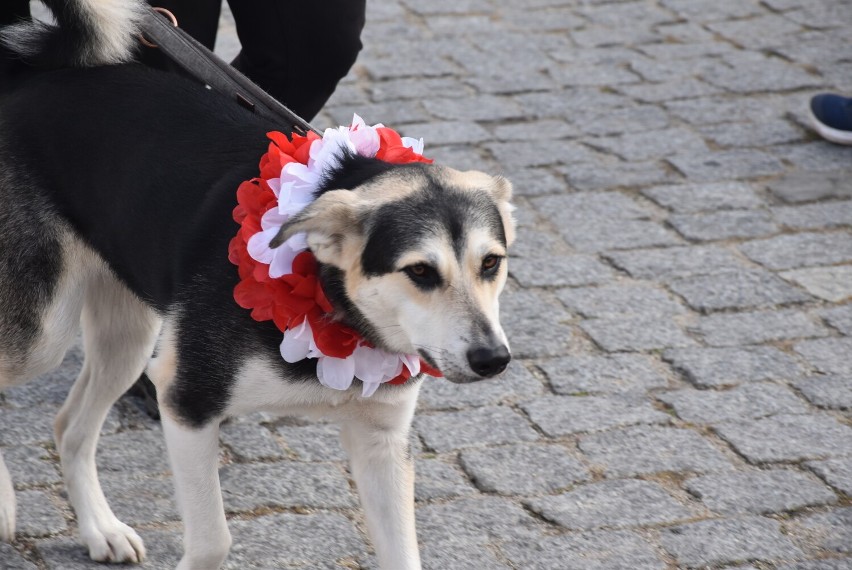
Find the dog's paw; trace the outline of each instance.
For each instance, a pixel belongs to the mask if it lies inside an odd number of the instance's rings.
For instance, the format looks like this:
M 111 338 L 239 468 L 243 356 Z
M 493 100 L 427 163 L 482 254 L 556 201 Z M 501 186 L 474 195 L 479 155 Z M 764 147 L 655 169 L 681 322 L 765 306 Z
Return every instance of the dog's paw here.
M 0 542 L 12 542 L 15 536 L 15 521 L 16 511 L 14 494 L 12 494 L 10 499 L 0 492 Z
M 14 539 L 16 519 L 16 499 L 12 483 L 1 457 L 0 458 L 0 541 L 6 542 L 10 542 Z
M 81 540 L 88 549 L 90 558 L 95 561 L 117 563 L 138 563 L 143 561 L 145 557 L 145 548 L 142 540 L 134 530 L 116 519 L 113 523 L 85 531 L 81 528 Z

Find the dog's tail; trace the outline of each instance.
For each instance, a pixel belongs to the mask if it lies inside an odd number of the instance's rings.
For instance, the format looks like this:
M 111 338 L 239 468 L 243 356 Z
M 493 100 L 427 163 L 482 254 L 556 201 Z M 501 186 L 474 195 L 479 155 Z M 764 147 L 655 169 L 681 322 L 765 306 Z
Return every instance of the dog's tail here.
M 5 27 L 0 33 L 0 43 L 32 65 L 55 67 L 85 67 L 121 63 L 131 59 L 138 42 L 136 35 L 146 5 L 140 0 L 43 0 L 54 16 L 58 25 L 51 25 L 36 21 L 29 21 Z

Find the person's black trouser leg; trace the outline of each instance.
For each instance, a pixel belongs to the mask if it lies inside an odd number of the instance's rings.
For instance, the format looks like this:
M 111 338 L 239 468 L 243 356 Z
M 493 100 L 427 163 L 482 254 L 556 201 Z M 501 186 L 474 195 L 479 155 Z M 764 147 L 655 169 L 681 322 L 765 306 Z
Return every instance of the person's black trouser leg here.
M 362 46 L 360 37 L 365 21 L 366 0 L 229 0 L 243 50 L 234 61 L 234 66 L 304 119 L 311 120 L 332 95 L 338 82 L 348 73 Z

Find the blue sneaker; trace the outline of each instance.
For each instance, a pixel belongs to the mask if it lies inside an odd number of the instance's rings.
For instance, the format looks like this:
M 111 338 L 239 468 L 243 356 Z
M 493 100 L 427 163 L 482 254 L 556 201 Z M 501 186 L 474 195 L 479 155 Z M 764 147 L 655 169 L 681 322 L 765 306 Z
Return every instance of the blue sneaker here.
M 825 139 L 835 143 L 846 145 L 852 145 L 852 99 L 838 95 L 825 93 L 814 96 L 811 100 L 809 108 L 812 122 L 815 129 Z

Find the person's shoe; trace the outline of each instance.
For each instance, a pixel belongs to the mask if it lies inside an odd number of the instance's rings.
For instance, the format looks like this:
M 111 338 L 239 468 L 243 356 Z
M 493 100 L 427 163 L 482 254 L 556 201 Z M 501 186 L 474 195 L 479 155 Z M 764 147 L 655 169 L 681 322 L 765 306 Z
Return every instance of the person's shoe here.
M 811 99 L 809 107 L 811 120 L 816 131 L 825 139 L 835 143 L 846 145 L 852 145 L 852 99 L 834 94 L 823 93 L 815 96 Z

